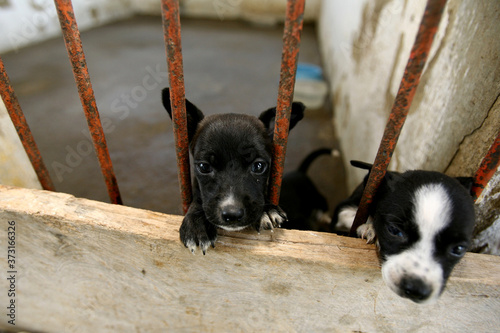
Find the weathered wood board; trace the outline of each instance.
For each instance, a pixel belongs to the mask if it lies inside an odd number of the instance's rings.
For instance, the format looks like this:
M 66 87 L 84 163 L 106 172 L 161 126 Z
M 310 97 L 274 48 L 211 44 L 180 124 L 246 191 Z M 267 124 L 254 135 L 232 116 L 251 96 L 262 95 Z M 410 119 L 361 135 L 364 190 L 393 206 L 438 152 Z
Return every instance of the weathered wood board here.
M 500 327 L 500 257 L 469 253 L 456 268 L 441 299 L 430 305 L 417 305 L 394 294 L 383 283 L 374 247 L 359 240 L 322 233 L 282 230 L 258 234 L 253 231 L 221 234 L 214 249 L 209 249 L 207 255 L 192 254 L 178 241 L 178 230 L 182 217 L 76 198 L 67 194 L 0 186 L 0 249 L 1 254 L 0 329 L 54 332 L 157 332 L 164 331 L 187 332 L 255 332 L 259 331 L 288 332 L 402 332 L 406 331 L 445 332 L 471 331 L 478 332 L 494 332 Z M 15 221 L 15 326 L 10 325 L 8 289 L 12 287 L 8 274 L 7 258 L 9 221 Z

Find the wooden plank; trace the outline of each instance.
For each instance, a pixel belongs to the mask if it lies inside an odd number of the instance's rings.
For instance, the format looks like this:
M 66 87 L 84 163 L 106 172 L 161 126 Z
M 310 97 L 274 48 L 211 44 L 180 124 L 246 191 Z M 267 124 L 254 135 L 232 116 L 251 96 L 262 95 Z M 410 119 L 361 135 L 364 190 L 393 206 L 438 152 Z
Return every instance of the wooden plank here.
M 7 272 L 7 226 L 9 221 L 15 221 L 16 239 L 15 285 L 16 327 L 10 325 L 3 309 L 0 328 L 55 332 L 175 331 L 236 332 L 272 331 L 276 332 L 345 331 L 462 331 L 489 332 L 497 330 L 500 324 L 500 257 L 468 253 L 455 270 L 442 297 L 432 305 L 418 305 L 397 296 L 383 284 L 374 247 L 360 240 L 313 232 L 279 230 L 258 234 L 254 232 L 221 233 L 215 249 L 210 249 L 206 255 L 193 255 L 178 241 L 178 230 L 182 217 L 76 198 L 67 194 L 0 186 L 0 250 L 2 254 L 0 304 L 4 309 L 9 304 Z

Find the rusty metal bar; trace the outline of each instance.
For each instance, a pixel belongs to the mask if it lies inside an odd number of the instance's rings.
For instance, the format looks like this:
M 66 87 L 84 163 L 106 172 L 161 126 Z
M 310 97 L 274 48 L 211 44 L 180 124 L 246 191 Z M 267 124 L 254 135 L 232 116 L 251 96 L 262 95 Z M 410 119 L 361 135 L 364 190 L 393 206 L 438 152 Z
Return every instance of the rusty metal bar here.
M 421 74 L 425 65 L 436 32 L 447 0 L 428 0 L 423 17 L 413 46 L 410 55 L 387 125 L 368 180 L 354 221 L 349 234 L 354 237 L 357 228 L 367 220 L 369 205 L 372 201 L 377 189 L 381 182 L 385 174 L 395 148 L 398 139 L 420 80 Z
M 122 204 L 122 202 L 108 149 L 95 99 L 85 58 L 78 28 L 71 0 L 54 0 L 69 57 L 71 62 L 74 75 L 81 101 L 93 142 L 96 153 L 101 167 L 101 171 L 104 177 L 111 203 L 118 204 Z
M 8 76 L 5 69 L 3 61 L 0 56 L 0 95 L 4 102 L 7 110 L 21 141 L 24 148 L 29 158 L 41 185 L 44 190 L 48 190 L 55 191 L 55 189 L 47 169 L 44 163 L 21 108 L 16 95 L 12 87 Z
M 269 191 L 269 199 L 271 204 L 278 205 L 282 180 L 288 137 L 289 126 L 293 97 L 301 34 L 303 23 L 303 17 L 305 0 L 288 0 L 287 6 L 283 40 L 283 46 L 279 87 L 275 123 L 273 142 L 273 154 L 271 172 L 271 181 Z
M 172 110 L 173 127 L 176 150 L 177 166 L 183 210 L 186 214 L 192 199 L 192 192 L 190 175 L 189 152 L 189 145 L 187 127 L 187 120 L 185 100 L 185 94 L 181 40 L 180 24 L 179 5 L 178 0 L 162 0 L 162 15 L 164 35 L 169 76 L 170 95 Z
M 483 159 L 481 164 L 474 177 L 474 181 L 473 186 L 471 190 L 474 200 L 476 201 L 489 181 L 498 169 L 500 165 L 500 131 L 495 140 L 487 153 Z

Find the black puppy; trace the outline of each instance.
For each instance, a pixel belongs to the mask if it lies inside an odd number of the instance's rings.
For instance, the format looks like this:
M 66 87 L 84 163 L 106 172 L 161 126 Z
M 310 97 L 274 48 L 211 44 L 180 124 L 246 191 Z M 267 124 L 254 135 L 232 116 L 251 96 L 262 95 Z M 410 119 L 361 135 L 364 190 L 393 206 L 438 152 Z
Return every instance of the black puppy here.
M 328 216 L 328 205 L 327 201 L 307 175 L 307 170 L 314 160 L 320 156 L 332 154 L 332 149 L 325 148 L 321 148 L 310 153 L 302 162 L 297 170 L 285 174 L 282 183 L 280 199 L 280 205 L 287 214 L 288 220 L 283 224 L 282 228 L 305 230 L 323 230 L 325 225 L 329 225 L 331 220 Z
M 187 123 L 190 148 L 194 163 L 193 200 L 182 223 L 180 230 L 180 237 L 185 246 L 194 253 L 197 246 L 205 253 L 210 245 L 214 248 L 217 235 L 217 228 L 233 231 L 253 226 L 258 230 L 279 227 L 286 219 L 286 215 L 280 207 L 272 205 L 268 202 L 267 195 L 272 153 L 272 140 L 274 129 L 275 107 L 263 112 L 259 118 L 242 114 L 218 114 L 205 117 L 198 108 L 186 100 Z M 300 103 L 293 103 L 290 121 L 290 130 L 303 118 L 304 105 Z M 169 89 L 165 88 L 162 92 L 162 103 L 172 118 Z
M 369 220 L 356 230 L 358 235 L 372 243 L 376 238 L 382 265 L 382 275 L 385 282 L 394 292 L 415 302 L 422 303 L 436 300 L 442 292 L 453 268 L 465 254 L 469 246 L 475 222 L 475 215 L 473 201 L 470 192 L 472 178 L 461 177 L 453 178 L 438 172 L 416 170 L 402 173 L 387 172 L 370 206 Z M 352 225 L 368 175 L 363 182 L 354 192 L 352 196 L 340 204 L 336 209 L 332 224 L 338 223 L 348 228 Z M 353 161 L 352 165 L 370 170 L 371 164 Z

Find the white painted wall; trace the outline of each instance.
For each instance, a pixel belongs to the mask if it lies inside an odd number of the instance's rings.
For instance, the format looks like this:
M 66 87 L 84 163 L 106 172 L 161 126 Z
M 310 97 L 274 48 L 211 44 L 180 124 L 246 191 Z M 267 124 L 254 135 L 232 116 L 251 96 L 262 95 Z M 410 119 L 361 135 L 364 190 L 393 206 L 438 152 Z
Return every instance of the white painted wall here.
M 2 100 L 0 97 L 0 184 L 35 189 L 40 189 L 42 188 L 36 174 L 33 169 L 13 124 Z
M 21 47 L 60 35 L 60 28 L 53 0 L 7 0 L 6 4 L 0 6 L 0 54 L 10 51 L 14 51 Z M 260 24 L 274 24 L 283 20 L 286 9 L 286 0 L 180 0 L 181 15 L 192 17 L 199 17 L 226 20 L 242 19 Z M 79 28 L 83 30 L 118 19 L 137 14 L 144 14 L 161 15 L 160 0 L 72 0 L 73 5 Z M 316 20 L 319 14 L 321 0 L 307 0 L 305 11 L 305 20 Z
M 336 127 L 343 148 L 346 161 L 354 159 L 373 162 L 396 93 L 413 43 L 419 19 L 423 12 L 425 2 L 409 2 L 409 8 L 404 8 L 404 1 L 394 1 L 383 7 L 377 3 L 365 0 L 341 1 L 324 1 L 320 19 L 320 39 L 322 43 L 322 51 L 327 74 L 331 82 Z M 348 188 L 353 189 L 360 181 L 366 172 L 348 167 Z
M 500 129 L 500 62 L 500 1 L 469 1 L 449 0 L 446 7 L 425 68 L 390 166 L 391 170 L 403 171 L 411 169 L 435 170 L 454 176 L 473 176 Z M 326 75 L 330 82 L 335 124 L 345 158 L 349 188 L 353 189 L 362 179 L 366 172 L 348 166 L 349 160 L 355 159 L 373 162 L 423 14 L 426 1 L 374 0 L 323 0 L 319 23 L 319 35 Z M 478 222 L 478 233 L 497 220 L 500 212 L 494 196 L 487 196 L 477 205 L 481 218 Z M 489 194 L 500 192 L 499 182 L 492 182 Z
M 9 0 L 6 4 L 0 7 L 0 54 L 9 51 L 15 51 L 21 47 L 60 35 L 60 26 L 53 0 Z M 126 17 L 133 14 L 131 1 L 125 0 L 109 0 L 105 1 L 93 0 L 73 0 L 73 5 L 79 28 L 82 30 L 117 19 Z
M 237 19 L 244 20 L 259 24 L 275 24 L 284 20 L 286 9 L 287 0 L 179 0 L 181 11 L 184 16 L 194 17 L 209 18 L 221 20 L 233 20 Z M 133 3 L 134 10 L 139 13 L 154 14 L 160 14 L 160 8 L 157 0 L 134 0 Z M 321 5 L 321 0 L 306 0 L 304 18 L 307 21 L 315 21 L 318 17 Z
M 446 8 L 418 89 L 391 165 L 391 169 L 403 171 L 408 169 L 421 168 L 443 171 L 448 169 L 463 140 L 483 126 L 483 122 L 490 113 L 500 91 L 498 58 L 500 47 L 499 2 L 487 1 L 476 3 L 450 0 Z M 404 2 L 396 0 L 375 1 L 365 0 L 354 0 L 347 2 L 339 0 L 324 0 L 319 22 L 320 38 L 326 74 L 330 81 L 335 115 L 335 125 L 342 143 L 346 160 L 355 159 L 373 161 L 390 111 L 401 80 L 425 5 L 425 1 Z M 349 187 L 353 189 L 365 173 L 351 170 L 349 174 Z

